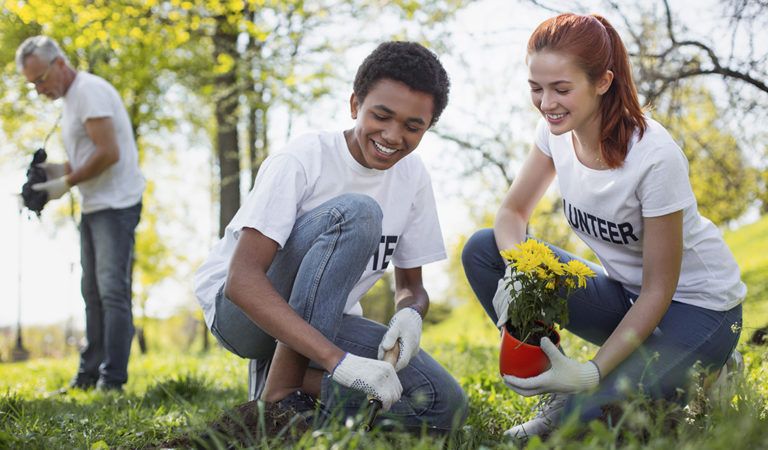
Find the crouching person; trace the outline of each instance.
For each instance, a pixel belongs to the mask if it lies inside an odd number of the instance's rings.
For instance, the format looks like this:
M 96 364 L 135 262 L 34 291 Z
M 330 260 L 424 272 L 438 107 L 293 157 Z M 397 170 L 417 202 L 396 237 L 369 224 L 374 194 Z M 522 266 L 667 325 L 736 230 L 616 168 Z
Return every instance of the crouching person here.
M 339 411 L 348 418 L 362 411 L 369 395 L 382 400 L 383 417 L 393 418 L 409 428 L 425 426 L 444 431 L 461 424 L 467 415 L 467 397 L 459 385 L 445 369 L 419 347 L 423 319 L 430 302 L 422 282 L 421 266 L 446 257 L 429 174 L 413 151 L 447 104 L 449 80 L 439 60 L 428 50 L 417 43 L 387 42 L 375 49 L 358 69 L 349 105 L 354 128 L 341 132 L 318 132 L 301 137 L 263 162 L 248 198 L 226 228 L 224 236 L 195 274 L 195 292 L 212 333 L 226 349 L 244 358 L 256 359 L 264 384 L 256 387 L 263 401 L 310 414 L 319 400 L 327 411 Z M 384 273 L 390 261 L 394 264 L 396 311 L 388 326 L 363 318 L 359 300 Z M 396 344 L 400 352 L 394 366 L 382 359 Z

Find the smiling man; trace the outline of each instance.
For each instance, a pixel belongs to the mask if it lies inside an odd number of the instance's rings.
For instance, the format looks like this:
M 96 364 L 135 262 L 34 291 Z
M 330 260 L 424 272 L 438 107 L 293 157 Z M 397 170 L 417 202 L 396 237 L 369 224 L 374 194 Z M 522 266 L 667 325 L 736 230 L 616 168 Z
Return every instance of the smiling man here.
M 341 411 L 346 417 L 358 413 L 368 394 L 381 400 L 389 415 L 412 427 L 426 426 L 446 430 L 463 422 L 467 412 L 467 398 L 460 386 L 433 358 L 418 349 L 423 318 L 430 302 L 422 282 L 421 267 L 446 256 L 429 175 L 420 159 L 413 153 L 427 130 L 434 124 L 447 104 L 449 85 L 447 74 L 434 54 L 417 43 L 389 42 L 381 44 L 359 67 L 350 100 L 350 111 L 355 127 L 342 132 L 317 132 L 301 137 L 267 159 L 260 168 L 252 191 L 195 277 L 195 291 L 211 331 L 225 348 L 244 358 L 257 359 L 259 385 L 254 395 L 285 408 L 312 415 L 319 399 L 327 410 Z M 359 300 L 383 274 L 391 262 L 394 267 L 396 312 L 387 326 L 363 318 Z M 381 358 L 397 344 L 400 353 L 394 367 Z
M 16 53 L 16 65 L 37 92 L 53 100 L 62 98 L 61 128 L 62 138 L 68 161 L 61 163 L 41 163 L 49 180 L 31 186 L 35 190 L 48 192 L 49 199 L 58 199 L 73 186 L 77 186 L 81 197 L 80 237 L 81 241 L 82 293 L 85 302 L 87 346 L 82 350 L 79 371 L 67 388 L 121 390 L 127 379 L 127 367 L 134 330 L 131 306 L 131 275 L 135 229 L 139 220 L 145 183 L 138 164 L 138 153 L 129 116 L 118 93 L 112 85 L 98 76 L 72 68 L 56 42 L 47 36 L 35 36 L 23 41 Z

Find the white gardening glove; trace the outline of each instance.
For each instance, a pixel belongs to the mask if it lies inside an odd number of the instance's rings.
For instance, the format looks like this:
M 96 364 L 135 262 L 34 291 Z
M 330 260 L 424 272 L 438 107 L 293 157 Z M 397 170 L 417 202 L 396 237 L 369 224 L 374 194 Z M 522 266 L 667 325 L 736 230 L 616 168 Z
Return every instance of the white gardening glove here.
M 47 191 L 49 200 L 53 200 L 59 198 L 70 189 L 70 187 L 66 179 L 66 175 L 45 182 L 32 185 L 32 189 L 36 191 Z
M 508 309 L 513 300 L 508 289 L 512 289 L 516 291 L 522 289 L 521 283 L 516 280 L 510 288 L 507 287 L 507 282 L 512 274 L 512 266 L 508 265 L 503 276 L 499 281 L 497 285 L 497 289 L 492 301 L 493 306 L 498 318 L 496 325 L 497 327 L 501 327 L 508 321 Z
M 38 167 L 43 168 L 49 181 L 55 178 L 59 178 L 67 174 L 67 163 L 61 163 L 43 162 L 36 165 Z
M 397 312 L 391 319 L 389 323 L 389 328 L 383 337 L 378 348 L 378 359 L 383 361 L 385 353 L 393 348 L 399 337 L 399 352 L 397 360 L 395 364 L 395 370 L 398 371 L 407 366 L 411 359 L 419 352 L 420 338 L 422 330 L 422 318 L 419 312 L 414 308 L 409 306 Z
M 574 393 L 588 390 L 598 385 L 601 377 L 598 366 L 591 360 L 585 363 L 581 363 L 561 353 L 558 349 L 548 338 L 544 337 L 541 341 L 540 346 L 551 362 L 551 368 L 538 376 L 527 378 L 520 378 L 509 375 L 504 375 L 503 380 L 506 385 L 517 393 L 524 396 L 530 396 L 545 393 Z
M 347 352 L 336 366 L 331 375 L 332 379 L 340 384 L 353 389 L 364 392 L 382 401 L 382 411 L 387 411 L 396 402 L 400 399 L 402 392 L 402 387 L 393 366 L 386 362 L 357 356 Z

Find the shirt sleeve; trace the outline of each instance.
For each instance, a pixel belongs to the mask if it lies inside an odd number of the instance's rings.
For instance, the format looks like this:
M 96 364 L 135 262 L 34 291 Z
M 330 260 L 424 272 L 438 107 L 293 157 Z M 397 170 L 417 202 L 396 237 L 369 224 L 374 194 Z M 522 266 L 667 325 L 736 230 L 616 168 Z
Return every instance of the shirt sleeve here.
M 547 156 L 552 157 L 551 150 L 549 144 L 549 139 L 550 135 L 549 128 L 547 124 L 543 118 L 538 121 L 535 134 L 535 144 L 539 150 Z
M 298 206 L 305 195 L 308 184 L 304 168 L 296 157 L 287 153 L 272 155 L 262 164 L 254 183 L 254 187 L 248 195 L 244 203 L 229 225 L 237 238 L 242 228 L 253 228 L 275 241 L 282 247 L 290 235 L 297 217 Z
M 392 260 L 395 266 L 405 269 L 419 267 L 429 263 L 441 260 L 447 257 L 437 211 L 436 204 L 429 174 L 424 169 L 423 173 L 424 181 L 416 194 L 409 212 L 408 225 L 401 236 Z
M 110 88 L 105 82 L 92 82 L 87 85 L 88 95 L 84 95 L 80 97 L 79 117 L 83 124 L 90 119 L 114 117 L 114 109 L 110 101 L 113 97 L 113 93 L 109 92 Z
M 689 178 L 689 168 L 687 160 L 681 149 L 672 142 L 668 142 L 650 152 L 646 159 L 645 170 L 638 186 L 638 194 L 642 207 L 642 216 L 647 217 L 656 217 L 684 209 L 696 202 Z

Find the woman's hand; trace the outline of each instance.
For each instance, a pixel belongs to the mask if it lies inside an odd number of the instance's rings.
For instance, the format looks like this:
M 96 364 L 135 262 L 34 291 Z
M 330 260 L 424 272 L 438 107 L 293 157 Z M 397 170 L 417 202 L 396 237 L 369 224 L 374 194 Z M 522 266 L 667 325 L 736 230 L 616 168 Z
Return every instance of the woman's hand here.
M 518 394 L 525 396 L 529 396 L 546 393 L 574 393 L 588 390 L 598 385 L 600 380 L 600 372 L 596 363 L 591 360 L 585 363 L 581 363 L 563 354 L 548 338 L 544 337 L 541 341 L 541 347 L 551 362 L 551 368 L 538 376 L 527 378 L 520 378 L 509 375 L 503 375 L 504 383 Z

